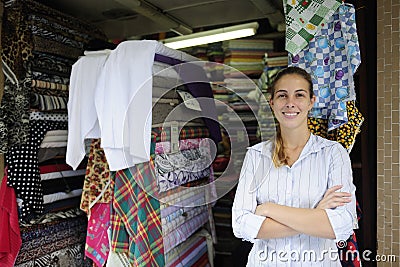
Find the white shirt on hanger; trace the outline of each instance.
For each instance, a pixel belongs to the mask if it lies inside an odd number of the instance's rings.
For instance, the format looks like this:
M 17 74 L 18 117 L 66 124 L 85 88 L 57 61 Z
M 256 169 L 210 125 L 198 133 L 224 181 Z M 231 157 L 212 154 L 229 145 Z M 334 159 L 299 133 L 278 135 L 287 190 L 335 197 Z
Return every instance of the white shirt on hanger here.
M 85 155 L 85 150 L 84 139 L 89 138 L 100 138 L 100 132 L 94 100 L 96 86 L 98 77 L 111 50 L 103 50 L 101 51 L 95 51 L 91 52 L 85 51 L 85 56 L 81 57 L 72 67 L 70 79 L 69 98 L 67 107 L 68 109 L 68 137 L 66 157 L 66 163 L 69 164 L 75 171 Z

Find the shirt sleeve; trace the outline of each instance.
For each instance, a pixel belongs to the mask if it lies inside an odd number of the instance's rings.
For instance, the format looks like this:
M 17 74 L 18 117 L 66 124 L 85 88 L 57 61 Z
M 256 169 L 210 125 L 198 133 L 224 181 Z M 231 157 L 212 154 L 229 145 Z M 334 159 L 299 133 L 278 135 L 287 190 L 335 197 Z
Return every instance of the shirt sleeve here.
M 355 194 L 356 188 L 353 183 L 352 171 L 350 158 L 346 150 L 339 144 L 332 147 L 332 151 L 329 169 L 328 186 L 331 187 L 335 185 L 344 185 L 339 191 L 351 193 L 351 202 L 343 206 L 341 206 L 331 209 L 325 209 L 336 237 L 336 241 L 347 240 L 353 232 L 353 229 L 358 228 L 356 209 L 356 201 Z
M 262 216 L 254 214 L 257 206 L 256 194 L 256 190 L 252 189 L 252 181 L 255 176 L 254 166 L 255 164 L 254 153 L 250 149 L 246 154 L 241 171 L 233 205 L 232 210 L 232 222 L 233 232 L 235 236 L 244 240 L 254 243 L 263 222 L 266 218 Z

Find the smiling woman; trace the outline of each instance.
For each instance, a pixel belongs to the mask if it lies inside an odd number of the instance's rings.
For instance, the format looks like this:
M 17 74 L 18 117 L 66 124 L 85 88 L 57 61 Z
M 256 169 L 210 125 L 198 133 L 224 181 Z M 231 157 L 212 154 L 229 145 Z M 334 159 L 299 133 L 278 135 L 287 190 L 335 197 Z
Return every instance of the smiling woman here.
M 306 258 L 291 259 L 276 257 L 273 252 L 291 250 L 300 255 L 311 251 L 317 255 L 324 255 L 323 251 L 337 251 L 336 242 L 347 239 L 353 232 L 353 227 L 357 223 L 355 195 L 350 159 L 347 152 L 339 143 L 316 136 L 310 133 L 307 122 L 308 113 L 313 106 L 315 99 L 312 90 L 311 76 L 299 67 L 290 67 L 279 72 L 271 86 L 272 94 L 270 105 L 279 124 L 274 140 L 259 143 L 249 148 L 243 164 L 232 210 L 232 225 L 234 234 L 238 237 L 255 243 L 248 257 L 247 266 L 268 266 L 277 265 L 292 266 L 309 265 L 310 260 Z M 335 257 L 318 257 L 318 266 L 341 266 L 337 252 Z

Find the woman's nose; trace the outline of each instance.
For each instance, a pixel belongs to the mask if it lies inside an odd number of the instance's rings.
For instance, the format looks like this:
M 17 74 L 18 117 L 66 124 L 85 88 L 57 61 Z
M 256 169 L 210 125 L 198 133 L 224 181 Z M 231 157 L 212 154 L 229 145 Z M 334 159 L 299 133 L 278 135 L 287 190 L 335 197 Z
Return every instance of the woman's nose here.
M 294 103 L 292 98 L 290 97 L 287 98 L 286 107 L 289 108 L 290 108 L 294 107 Z

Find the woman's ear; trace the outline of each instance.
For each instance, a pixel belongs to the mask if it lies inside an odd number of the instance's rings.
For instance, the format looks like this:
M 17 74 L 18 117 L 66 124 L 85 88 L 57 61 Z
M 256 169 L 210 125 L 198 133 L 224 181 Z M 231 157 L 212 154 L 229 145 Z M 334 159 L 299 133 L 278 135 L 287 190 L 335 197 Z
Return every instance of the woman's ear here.
M 310 100 L 311 103 L 310 104 L 311 108 L 310 109 L 311 111 L 312 106 L 313 107 L 316 100 L 316 96 L 314 95 L 313 95 Z

